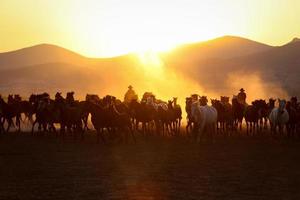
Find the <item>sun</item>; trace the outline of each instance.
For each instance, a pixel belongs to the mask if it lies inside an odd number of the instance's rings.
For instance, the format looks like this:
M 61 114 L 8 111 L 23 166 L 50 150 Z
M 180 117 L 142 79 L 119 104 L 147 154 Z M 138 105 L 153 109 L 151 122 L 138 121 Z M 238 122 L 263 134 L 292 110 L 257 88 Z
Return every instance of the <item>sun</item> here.
M 158 52 L 152 51 L 146 51 L 142 52 L 139 52 L 135 54 L 137 57 L 140 63 L 141 69 L 143 69 L 145 75 L 149 78 L 150 78 L 149 81 L 159 80 L 163 80 L 165 78 L 164 75 L 165 70 L 163 61 L 160 57 Z
M 162 52 L 169 51 L 181 44 L 198 40 L 202 37 L 203 39 L 210 38 L 216 35 L 210 34 L 214 29 L 201 28 L 200 31 L 191 32 L 190 29 L 199 29 L 199 25 L 198 27 L 187 18 L 181 18 L 178 14 L 180 11 L 179 7 L 166 13 L 166 9 L 169 5 L 153 3 L 149 3 L 149 5 L 139 4 L 136 0 L 132 4 L 121 1 L 117 7 L 108 1 L 95 1 L 91 0 L 89 4 L 78 3 L 74 3 L 73 8 L 72 20 L 76 21 L 72 28 L 76 38 L 79 39 L 75 42 L 81 47 L 81 52 L 87 52 L 88 55 L 97 56 L 110 57 L 133 52 L 138 52 L 144 54 L 147 52 L 144 56 L 150 63 L 154 64 L 157 60 L 152 52 Z M 209 23 L 204 20 L 196 22 L 201 26 L 208 27 Z

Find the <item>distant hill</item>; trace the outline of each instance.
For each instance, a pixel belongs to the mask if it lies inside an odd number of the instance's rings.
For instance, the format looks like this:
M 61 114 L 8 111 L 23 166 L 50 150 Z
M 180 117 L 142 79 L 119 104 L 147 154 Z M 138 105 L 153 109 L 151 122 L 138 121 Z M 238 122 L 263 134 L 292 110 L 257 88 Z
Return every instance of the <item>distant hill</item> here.
M 270 84 L 275 87 L 274 85 L 282 87 L 288 93 L 292 95 L 300 95 L 300 81 L 298 77 L 300 74 L 300 42 L 294 42 L 278 47 L 272 47 L 266 46 L 266 48 L 259 49 L 250 53 L 244 54 L 244 51 L 242 54 L 237 52 L 237 56 L 233 57 L 229 56 L 220 56 L 214 58 L 207 56 L 207 58 L 199 57 L 199 59 L 195 60 L 183 57 L 178 57 L 177 60 L 166 61 L 172 63 L 172 66 L 182 73 L 198 82 L 201 85 L 206 85 L 207 88 L 221 93 L 221 92 L 229 88 L 228 79 L 233 74 L 237 74 L 245 79 L 254 74 L 258 74 L 263 84 Z M 246 87 L 241 84 L 240 87 Z
M 297 38 L 297 37 L 293 39 L 290 43 L 300 42 L 300 38 Z
M 38 45 L 10 52 L 0 53 L 0 69 L 8 69 L 19 68 L 25 66 L 37 65 L 41 64 L 50 63 L 55 63 L 59 62 L 71 64 L 84 64 L 89 61 L 89 60 L 82 56 L 76 53 L 60 47 L 58 46 L 47 44 Z
M 206 59 L 211 59 L 220 58 L 224 59 L 227 58 L 231 58 L 243 56 L 268 50 L 272 48 L 271 46 L 250 40 L 239 37 L 231 36 L 226 36 L 203 42 L 183 45 L 177 48 L 169 55 L 171 57 L 168 59 L 176 60 L 177 57 L 180 60 L 185 60 L 183 59 L 195 61 Z
M 186 80 L 200 85 L 204 90 L 220 94 L 232 94 L 232 91 L 237 91 L 240 87 L 251 88 L 255 85 L 254 81 L 259 82 L 259 87 L 264 89 L 267 93 L 275 93 L 273 88 L 279 88 L 285 91 L 289 94 L 295 94 L 300 95 L 300 81 L 297 79 L 300 74 L 300 44 L 299 39 L 295 39 L 291 42 L 285 45 L 278 47 L 274 47 L 250 40 L 239 37 L 229 36 L 225 36 L 216 39 L 198 43 L 184 45 L 180 46 L 168 53 L 162 53 L 158 55 L 164 64 L 165 73 L 174 74 L 178 74 Z M 27 93 L 36 91 L 49 90 L 53 91 L 60 90 L 68 91 L 72 89 L 84 92 L 93 92 L 113 93 L 117 91 L 117 88 L 126 88 L 126 84 L 131 84 L 140 85 L 140 91 L 143 91 L 145 87 L 151 88 L 150 85 L 154 85 L 159 89 L 163 83 L 159 79 L 153 80 L 149 75 L 149 71 L 145 70 L 144 65 L 136 54 L 131 54 L 110 58 L 89 58 L 58 46 L 47 44 L 43 44 L 10 52 L 0 53 L 0 93 L 18 92 L 21 91 Z M 176 76 L 175 79 L 170 80 L 176 89 Z M 255 95 L 255 88 L 253 92 Z

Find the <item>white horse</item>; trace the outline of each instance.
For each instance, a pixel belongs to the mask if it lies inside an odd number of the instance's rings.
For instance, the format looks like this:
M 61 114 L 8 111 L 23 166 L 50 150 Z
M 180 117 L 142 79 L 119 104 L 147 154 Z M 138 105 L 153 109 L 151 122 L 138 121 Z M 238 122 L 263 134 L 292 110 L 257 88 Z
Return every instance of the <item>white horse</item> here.
M 159 107 L 166 111 L 168 110 L 168 104 L 165 102 L 158 102 L 160 103 L 155 102 L 154 98 L 152 97 L 148 97 L 146 100 L 146 104 L 151 106 L 157 111 Z
M 284 133 L 283 132 L 283 128 L 285 125 L 289 120 L 289 115 L 286 109 L 285 108 L 286 102 L 287 101 L 278 99 L 279 105 L 279 107 L 275 108 L 274 107 L 269 115 L 269 119 L 271 128 L 271 133 L 277 134 L 276 133 L 277 126 L 278 126 L 280 134 Z
M 216 125 L 217 121 L 217 117 L 218 115 L 217 111 L 214 107 L 206 105 L 205 106 L 201 106 L 199 102 L 193 102 L 191 108 L 191 115 L 194 120 L 196 132 L 196 141 L 199 143 L 205 130 L 209 133 L 213 135 L 215 132 Z

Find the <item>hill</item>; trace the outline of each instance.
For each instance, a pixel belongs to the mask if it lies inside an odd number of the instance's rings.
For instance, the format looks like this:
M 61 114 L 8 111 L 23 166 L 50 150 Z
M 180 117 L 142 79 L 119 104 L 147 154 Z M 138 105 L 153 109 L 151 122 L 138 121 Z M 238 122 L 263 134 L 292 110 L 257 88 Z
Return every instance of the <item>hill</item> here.
M 110 58 L 89 58 L 58 46 L 46 44 L 38 45 L 10 52 L 0 53 L 0 93 L 15 93 L 36 92 L 46 90 L 57 91 L 77 90 L 82 92 L 109 93 L 113 94 L 121 92 L 118 88 L 122 88 L 121 94 L 126 89 L 126 84 L 134 84 L 139 92 L 143 92 L 147 90 L 155 90 L 161 93 L 169 93 L 174 87 L 174 92 L 180 87 L 184 90 L 191 90 L 206 94 L 216 94 L 231 95 L 241 87 L 246 88 L 250 95 L 258 95 L 258 89 L 263 97 L 289 94 L 294 95 L 300 95 L 298 75 L 300 71 L 300 42 L 296 40 L 280 47 L 274 47 L 239 37 L 226 36 L 200 43 L 182 45 L 170 52 L 158 54 L 156 59 L 160 60 L 163 65 L 162 69 L 151 66 L 146 66 L 138 55 L 131 54 Z

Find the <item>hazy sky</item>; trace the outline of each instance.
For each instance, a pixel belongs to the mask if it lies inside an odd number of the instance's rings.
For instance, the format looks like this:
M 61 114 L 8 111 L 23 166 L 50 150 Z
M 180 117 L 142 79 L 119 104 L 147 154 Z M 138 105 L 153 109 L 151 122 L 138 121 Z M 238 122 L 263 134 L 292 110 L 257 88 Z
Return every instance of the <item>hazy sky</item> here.
M 224 35 L 236 35 L 273 45 L 281 45 L 289 41 L 294 37 L 300 37 L 300 0 L 180 0 L 79 0 L 0 0 L 0 52 L 12 50 L 41 43 L 47 43 L 56 44 L 78 52 L 87 56 L 112 56 L 134 51 L 155 50 L 165 50 L 182 43 L 204 40 Z

